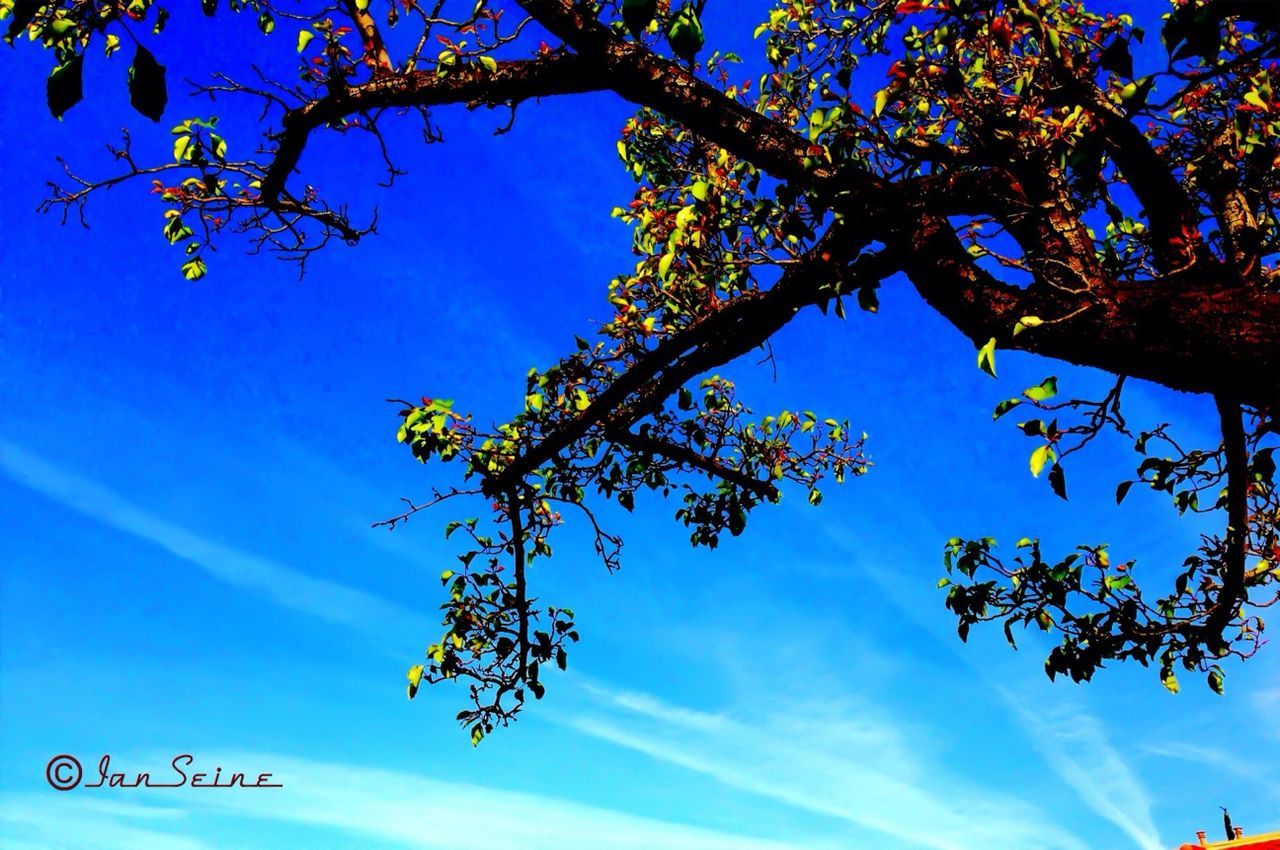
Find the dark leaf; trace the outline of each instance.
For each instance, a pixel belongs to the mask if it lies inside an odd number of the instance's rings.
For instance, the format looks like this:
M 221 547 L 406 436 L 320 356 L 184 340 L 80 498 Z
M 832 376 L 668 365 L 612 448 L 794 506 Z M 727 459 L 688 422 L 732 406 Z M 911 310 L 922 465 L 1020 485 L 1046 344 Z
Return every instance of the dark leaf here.
M 1100 64 L 1102 68 L 1117 74 L 1127 79 L 1133 79 L 1133 62 L 1127 40 L 1117 37 L 1102 50 L 1100 58 Z
M 622 11 L 623 20 L 629 32 L 637 38 L 647 29 L 657 12 L 657 0 L 624 0 Z
M 74 56 L 54 69 L 47 79 L 46 89 L 48 106 L 53 117 L 59 118 L 68 110 L 83 98 L 82 76 L 83 54 Z
M 1065 501 L 1067 497 L 1065 483 L 1065 474 L 1060 464 L 1054 463 L 1049 470 L 1048 479 L 1053 492 Z
M 864 310 L 868 312 L 874 313 L 878 312 L 879 306 L 877 291 L 879 283 L 875 282 L 866 284 L 857 290 L 857 299 L 860 307 Z
M 138 45 L 129 73 L 129 87 L 131 103 L 138 112 L 156 122 L 161 119 L 167 102 L 167 90 L 165 78 L 165 66 L 160 65 L 146 48 Z
M 4 40 L 12 45 L 14 39 L 22 33 L 32 21 L 43 4 L 37 0 L 16 0 L 12 10 L 12 17 Z
M 998 419 L 1015 407 L 1021 404 L 1023 400 L 1016 398 L 1011 398 L 1000 402 L 995 408 L 993 414 L 993 419 Z

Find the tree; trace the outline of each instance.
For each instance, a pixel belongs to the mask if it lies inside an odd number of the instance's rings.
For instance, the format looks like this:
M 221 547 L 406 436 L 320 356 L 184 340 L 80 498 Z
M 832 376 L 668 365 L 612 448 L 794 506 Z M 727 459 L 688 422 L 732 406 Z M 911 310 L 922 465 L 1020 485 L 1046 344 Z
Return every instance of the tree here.
M 451 105 L 510 110 L 534 99 L 609 90 L 638 106 L 617 147 L 638 188 L 616 215 L 634 227 L 635 270 L 609 282 L 613 320 L 554 365 L 528 373 L 524 409 L 504 424 L 484 428 L 440 398 L 404 403 L 399 438 L 419 460 L 457 463 L 463 481 L 385 522 L 392 527 L 435 503 L 471 496 L 489 503 L 489 515 L 448 523 L 468 541 L 457 571 L 445 571 L 444 635 L 408 673 L 410 698 L 423 681 L 465 680 L 472 703 L 458 715 L 476 742 L 545 691 L 541 671 L 578 639 L 570 609 L 539 607 L 525 580 L 566 511 L 584 516 L 605 566 L 617 566 L 621 541 L 599 525 L 591 506 L 610 499 L 629 511 L 639 490 L 680 497 L 676 517 L 703 547 L 743 531 L 750 511 L 796 488 L 818 505 L 823 484 L 866 472 L 860 435 L 848 422 L 797 410 L 756 418 L 718 368 L 766 342 L 801 309 L 845 316 L 846 301 L 874 314 L 880 282 L 897 275 L 975 344 L 979 368 L 995 375 L 997 350 L 1018 350 L 1113 373 L 1115 385 L 1102 399 L 1060 397 L 1054 376 L 995 406 L 994 417 L 1030 410 L 1018 429 L 1034 443 L 1029 470 L 1066 499 L 1066 460 L 1108 430 L 1131 439 L 1143 459 L 1115 496 L 1138 484 L 1169 494 L 1178 512 L 1219 513 L 1224 523 L 1154 592 L 1139 585 L 1133 560 L 1113 564 L 1106 547 L 1088 544 L 1055 558 L 1027 539 L 1003 559 L 990 539 L 946 541 L 942 586 L 962 639 L 976 622 L 1040 628 L 1057 636 L 1045 671 L 1085 681 L 1110 660 L 1156 663 L 1163 684 L 1177 691 L 1176 668 L 1200 672 L 1221 692 L 1223 657 L 1252 655 L 1261 643 L 1261 609 L 1280 600 L 1280 508 L 1274 458 L 1280 423 L 1280 5 L 1246 0 L 1180 0 L 1153 18 L 1164 48 L 1142 47 L 1146 33 L 1129 16 L 1088 9 L 1081 0 L 778 0 L 754 33 L 763 55 L 735 78 L 736 54 L 705 51 L 704 0 L 465 0 L 347 0 L 326 6 L 268 0 L 201 0 L 204 14 L 254 13 L 264 34 L 292 21 L 285 52 L 298 52 L 298 79 L 239 80 L 219 71 L 197 94 L 256 98 L 263 107 L 262 155 L 235 161 L 213 118 L 176 124 L 172 162 L 138 164 L 126 139 L 114 152 L 123 170 L 102 180 L 68 174 L 43 207 L 80 216 L 97 190 L 149 179 L 164 208 L 164 236 L 184 250 L 183 275 L 200 280 L 211 240 L 230 231 L 301 262 L 335 237 L 353 243 L 369 233 L 295 177 L 316 133 L 370 133 L 392 177 L 396 171 L 379 127 L 412 111 L 435 138 L 434 110 Z M 168 13 L 153 0 L 0 0 L 11 42 L 24 34 L 53 53 L 47 102 L 56 117 L 79 102 L 88 50 L 115 52 L 131 41 L 130 101 L 156 122 L 169 104 L 166 69 L 138 35 L 163 30 Z M 1214 397 L 1221 421 L 1220 445 L 1185 449 L 1169 425 L 1130 426 L 1120 406 L 1129 379 Z M 1135 77 L 1134 53 L 1159 57 L 1160 70 Z

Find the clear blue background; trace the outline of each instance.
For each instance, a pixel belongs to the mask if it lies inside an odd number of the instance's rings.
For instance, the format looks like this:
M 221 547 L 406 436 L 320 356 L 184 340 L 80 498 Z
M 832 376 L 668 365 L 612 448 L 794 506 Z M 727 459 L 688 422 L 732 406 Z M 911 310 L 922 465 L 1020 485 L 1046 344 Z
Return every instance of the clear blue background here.
M 101 146 L 127 120 L 142 162 L 165 157 L 171 122 L 217 111 L 235 155 L 255 145 L 251 103 L 186 101 L 178 82 L 239 51 L 236 61 L 292 62 L 290 26 L 265 40 L 246 19 L 216 30 L 185 14 L 156 48 L 175 94 L 160 128 L 129 114 L 122 84 L 128 57 L 90 58 L 86 101 L 57 123 L 43 109 L 44 56 L 26 43 L 5 60 L 0 278 L 0 666 L 0 846 L 7 848 L 474 848 L 480 850 L 644 848 L 1164 848 L 1220 831 L 1220 804 L 1249 832 L 1280 828 L 1280 688 L 1274 649 L 1230 670 L 1224 698 L 1192 679 L 1173 697 L 1143 668 L 1108 668 L 1089 686 L 1047 682 L 1035 637 L 1015 655 L 993 629 L 960 644 L 937 589 L 942 541 L 951 535 L 1042 536 L 1052 551 L 1105 541 L 1153 580 L 1170 574 L 1209 526 L 1176 517 L 1164 497 L 1137 491 L 1118 509 L 1111 495 L 1136 458 L 1122 442 L 1104 442 L 1068 468 L 1069 504 L 1027 473 L 1028 440 L 989 414 L 994 403 L 1054 372 L 1067 393 L 1096 391 L 1103 376 L 1002 352 L 998 384 L 975 369 L 973 347 L 896 280 L 882 289 L 882 312 L 838 321 L 804 314 L 774 340 L 778 377 L 748 358 L 728 369 L 757 411 L 809 407 L 866 429 L 875 469 L 811 509 L 794 493 L 712 554 L 691 551 L 669 505 L 649 499 L 631 516 L 607 515 L 627 539 L 624 571 L 606 576 L 574 527 L 533 579 L 543 599 L 576 608 L 585 640 L 522 721 L 473 750 L 452 719 L 465 695 L 442 686 L 405 701 L 403 672 L 437 636 L 438 575 L 457 551 L 441 538 L 447 507 L 390 533 L 368 527 L 454 472 L 420 467 L 396 441 L 393 397 L 448 396 L 486 421 L 518 410 L 526 369 L 549 363 L 608 316 L 604 284 L 630 267 L 628 230 L 608 216 L 633 191 L 612 144 L 631 108 L 608 95 L 527 104 L 510 135 L 491 137 L 502 115 L 438 110 L 448 143 L 422 148 L 411 120 L 388 124 L 399 164 L 411 170 L 391 192 L 377 191 L 377 152 L 366 139 L 330 137 L 309 147 L 302 178 L 364 213 L 379 205 L 379 236 L 314 257 L 308 276 L 224 239 L 205 281 L 186 283 L 161 233 L 161 208 L 139 183 L 94 199 L 86 231 L 34 213 L 61 154 L 86 173 L 111 171 Z M 109 752 L 117 769 L 160 771 L 175 754 L 191 752 L 206 769 L 273 771 L 284 790 L 51 790 L 43 780 L 47 759 L 65 751 L 89 764 Z M 1217 440 L 1208 403 L 1137 385 L 1127 399 L 1133 423 L 1174 422 L 1189 442 Z M 758 13 L 730 18 L 724 9 L 707 27 L 745 54 Z M 1163 5 L 1134 3 L 1154 31 Z

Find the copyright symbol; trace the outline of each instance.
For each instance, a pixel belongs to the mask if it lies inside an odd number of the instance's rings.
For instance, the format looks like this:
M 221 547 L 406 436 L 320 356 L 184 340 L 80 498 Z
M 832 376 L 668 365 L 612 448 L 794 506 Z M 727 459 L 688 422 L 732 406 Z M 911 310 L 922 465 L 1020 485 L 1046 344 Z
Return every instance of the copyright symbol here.
M 56 756 L 49 761 L 46 768 L 46 778 L 50 786 L 59 791 L 67 791 L 76 787 L 82 779 L 82 766 L 76 758 L 67 754 L 62 754 Z

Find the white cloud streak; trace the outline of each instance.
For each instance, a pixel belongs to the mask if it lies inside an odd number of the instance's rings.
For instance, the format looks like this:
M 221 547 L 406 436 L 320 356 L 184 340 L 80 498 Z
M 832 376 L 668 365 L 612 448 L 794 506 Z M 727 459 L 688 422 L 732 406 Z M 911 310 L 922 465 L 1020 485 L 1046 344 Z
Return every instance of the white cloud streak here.
M 270 754 L 226 754 L 221 763 L 269 764 L 282 789 L 201 791 L 184 788 L 186 835 L 208 835 L 209 842 L 234 829 L 238 847 L 275 850 L 253 840 L 254 831 L 231 819 L 240 818 L 287 823 L 319 831 L 323 846 L 351 846 L 344 836 L 427 850 L 836 850 L 833 844 L 807 840 L 773 840 L 632 815 L 548 796 L 426 778 L 415 774 Z M 89 817 L 109 842 L 93 845 L 107 850 L 208 850 L 200 841 L 132 824 L 142 818 L 151 826 L 157 821 L 137 811 L 120 810 L 113 819 L 85 807 L 83 799 L 72 799 L 77 792 L 41 799 L 35 795 L 5 807 L 4 821 L 21 826 L 32 844 L 59 849 L 82 845 L 65 843 L 84 826 L 81 817 Z M 216 825 L 210 830 L 207 817 L 214 816 Z
M 429 630 L 428 619 L 364 591 L 335 582 L 309 576 L 291 567 L 212 541 L 158 517 L 109 488 L 52 465 L 13 444 L 0 439 L 0 470 L 18 483 L 74 511 L 154 545 L 197 566 L 221 581 L 263 594 L 283 606 L 356 629 L 376 637 L 385 637 L 390 628 L 421 633 Z
M 996 688 L 1050 768 L 1094 811 L 1115 825 L 1144 850 L 1164 850 L 1151 815 L 1152 802 L 1143 784 L 1112 746 L 1100 721 L 1066 702 L 1050 704 L 1043 700 L 1027 701 L 1006 689 Z
M 1111 744 L 1101 722 L 1063 696 L 1050 700 L 1034 696 L 1039 686 L 1028 681 L 1018 694 L 1001 684 L 975 657 L 973 651 L 954 653 L 995 691 L 1049 768 L 1093 811 L 1122 830 L 1142 850 L 1164 850 L 1151 814 L 1151 801 L 1144 785 Z M 879 570 L 865 566 L 863 549 L 856 546 L 845 529 L 826 524 L 824 532 L 852 556 L 861 576 L 877 584 L 880 593 L 934 640 L 954 652 L 955 635 L 941 628 L 938 620 L 922 617 L 919 611 L 938 609 L 910 596 L 902 584 L 889 581 Z M 1018 673 L 1005 676 L 1003 682 L 1017 681 Z
M 1082 850 L 1084 843 L 1044 817 L 1036 807 L 1003 794 L 974 787 L 934 769 L 919 756 L 919 746 L 906 746 L 900 729 L 848 700 L 791 706 L 753 723 L 668 705 L 650 696 L 594 689 L 605 711 L 575 715 L 567 722 L 581 732 L 708 776 L 728 785 L 804 810 L 861 826 L 918 846 L 946 850 L 969 850 L 983 846 L 1000 846 L 1006 850 Z
M 213 850 L 212 846 L 200 840 L 156 825 L 182 827 L 186 822 L 180 809 L 143 806 L 49 792 L 45 793 L 7 796 L 0 810 L 0 822 L 4 827 L 0 847 L 6 850 L 83 850 L 91 845 L 94 850 Z

